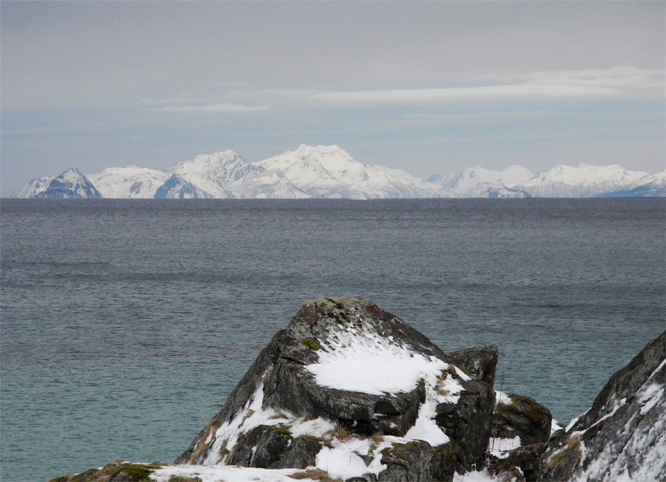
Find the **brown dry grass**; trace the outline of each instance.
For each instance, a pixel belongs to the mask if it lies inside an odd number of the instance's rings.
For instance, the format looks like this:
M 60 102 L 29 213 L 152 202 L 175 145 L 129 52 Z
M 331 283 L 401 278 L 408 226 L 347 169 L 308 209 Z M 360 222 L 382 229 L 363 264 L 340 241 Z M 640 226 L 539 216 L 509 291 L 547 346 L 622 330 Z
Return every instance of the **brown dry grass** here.
M 336 428 L 325 433 L 322 438 L 327 441 L 338 440 L 342 442 L 347 442 L 353 438 L 353 433 L 344 427 L 339 424 Z
M 308 469 L 308 470 L 290 475 L 288 477 L 298 480 L 308 479 L 315 480 L 321 482 L 342 482 L 341 479 L 331 477 L 328 473 L 320 469 Z

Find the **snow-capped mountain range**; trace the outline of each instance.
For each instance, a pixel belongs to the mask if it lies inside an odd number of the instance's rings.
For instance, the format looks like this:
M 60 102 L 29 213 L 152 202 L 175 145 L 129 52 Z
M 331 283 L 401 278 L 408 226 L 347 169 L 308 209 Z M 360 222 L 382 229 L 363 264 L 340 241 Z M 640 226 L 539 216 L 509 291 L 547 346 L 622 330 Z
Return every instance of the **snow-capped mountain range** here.
M 559 165 L 537 175 L 516 164 L 499 172 L 472 166 L 456 174 L 432 176 L 426 180 L 413 176 L 402 170 L 363 164 L 355 160 L 344 150 L 337 146 L 315 146 L 301 145 L 298 149 L 250 164 L 232 150 L 201 155 L 162 171 L 135 166 L 106 168 L 102 172 L 85 176 L 77 169 L 71 169 L 56 177 L 42 177 L 31 181 L 13 195 L 21 198 L 48 197 L 158 198 L 339 198 L 362 199 L 396 198 L 539 197 L 572 197 L 619 196 L 642 197 L 666 196 L 666 170 L 656 174 L 628 170 L 617 165 L 597 166 L 581 164 L 577 167 Z

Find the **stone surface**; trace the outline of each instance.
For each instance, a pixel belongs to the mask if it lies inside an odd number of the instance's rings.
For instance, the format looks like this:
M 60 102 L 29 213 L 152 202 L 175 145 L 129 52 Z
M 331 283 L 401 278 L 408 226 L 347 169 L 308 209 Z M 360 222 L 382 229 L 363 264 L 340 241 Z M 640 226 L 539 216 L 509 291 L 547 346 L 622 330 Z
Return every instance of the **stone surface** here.
M 578 481 L 619 480 L 666 480 L 666 397 L 663 392 L 666 382 L 666 332 L 646 346 L 628 365 L 613 376 L 595 400 L 590 410 L 581 416 L 566 430 L 558 431 L 551 439 L 542 458 L 540 480 L 549 481 L 574 480 Z
M 487 346 L 471 348 L 454 352 L 448 354 L 450 360 L 454 364 L 465 371 L 471 377 L 486 383 L 490 386 L 494 386 L 495 380 L 496 367 L 498 359 L 498 350 L 496 346 L 492 345 Z
M 383 450 L 381 462 L 388 467 L 378 475 L 378 482 L 427 482 L 432 480 L 430 463 L 432 458 L 432 447 L 426 442 L 415 441 L 404 444 L 395 444 L 391 447 Z
M 513 394 L 508 394 L 507 398 L 499 400 L 495 407 L 493 418 L 492 437 L 497 438 L 512 438 L 519 436 L 521 440 L 521 445 L 528 445 L 547 442 L 551 435 L 552 415 L 548 409 L 529 397 Z
M 485 383 L 475 380 L 467 382 L 457 404 L 441 404 L 436 407 L 436 420 L 438 425 L 444 428 L 447 434 L 458 445 L 457 466 L 469 470 L 473 465 L 481 463 L 487 449 L 492 426 L 492 415 L 495 402 L 494 391 Z

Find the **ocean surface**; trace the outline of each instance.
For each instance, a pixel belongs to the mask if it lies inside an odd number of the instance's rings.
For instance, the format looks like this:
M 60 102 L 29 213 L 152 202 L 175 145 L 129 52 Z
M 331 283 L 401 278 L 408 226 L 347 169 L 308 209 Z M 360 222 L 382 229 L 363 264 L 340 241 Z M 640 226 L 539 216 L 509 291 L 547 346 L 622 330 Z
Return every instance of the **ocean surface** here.
M 369 299 L 417 328 L 447 352 L 487 344 L 497 344 L 500 354 L 496 389 L 534 397 L 564 423 L 587 409 L 608 378 L 665 329 L 665 199 L 384 200 L 380 201 L 320 200 L 284 201 L 186 200 L 1 200 L 1 480 L 9 482 L 39 481 L 103 465 L 120 457 L 140 462 L 173 461 L 223 405 L 226 397 L 276 330 L 283 329 L 305 300 L 323 296 L 348 296 Z

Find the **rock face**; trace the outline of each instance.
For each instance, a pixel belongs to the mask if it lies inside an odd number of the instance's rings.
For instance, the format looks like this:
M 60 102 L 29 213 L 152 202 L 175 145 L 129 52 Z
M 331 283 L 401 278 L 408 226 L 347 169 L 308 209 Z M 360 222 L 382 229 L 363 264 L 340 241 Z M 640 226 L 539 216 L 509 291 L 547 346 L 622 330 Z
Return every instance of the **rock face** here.
M 491 384 L 468 375 L 427 338 L 395 316 L 366 301 L 336 298 L 314 300 L 305 303 L 286 329 L 277 333 L 230 396 L 226 404 L 175 463 L 196 464 L 229 464 L 253 467 L 277 468 L 314 466 L 327 469 L 331 476 L 347 479 L 354 476 L 372 480 L 450 480 L 455 470 L 465 470 L 482 461 L 487 448 L 495 399 Z M 493 379 L 496 348 L 481 351 L 490 354 L 490 362 L 484 358 L 473 375 Z M 349 460 L 346 466 L 331 470 L 333 460 Z
M 448 356 L 452 363 L 461 368 L 474 378 L 493 386 L 495 381 L 495 372 L 498 359 L 498 349 L 493 344 L 485 347 L 477 347 L 449 353 Z
M 497 392 L 495 409 L 493 418 L 492 431 L 490 464 L 496 471 L 512 474 L 517 480 L 534 481 L 538 479 L 540 467 L 540 460 L 545 448 L 545 444 L 550 438 L 552 422 L 552 416 L 549 410 L 529 397 L 519 395 Z
M 615 374 L 596 398 L 591 408 L 577 419 L 565 430 L 557 432 L 549 442 L 542 460 L 541 481 L 604 481 L 625 480 L 648 481 L 666 480 L 666 397 L 664 393 L 666 382 L 666 332 L 646 346 L 627 366 Z
M 552 421 L 552 415 L 548 409 L 529 397 L 512 394 L 508 394 L 498 400 L 495 409 L 492 434 L 493 438 L 507 439 L 519 437 L 521 445 L 528 445 L 547 442 L 550 438 Z

